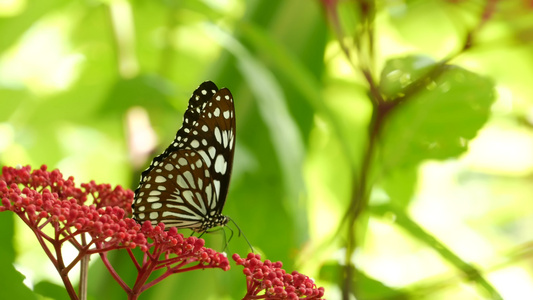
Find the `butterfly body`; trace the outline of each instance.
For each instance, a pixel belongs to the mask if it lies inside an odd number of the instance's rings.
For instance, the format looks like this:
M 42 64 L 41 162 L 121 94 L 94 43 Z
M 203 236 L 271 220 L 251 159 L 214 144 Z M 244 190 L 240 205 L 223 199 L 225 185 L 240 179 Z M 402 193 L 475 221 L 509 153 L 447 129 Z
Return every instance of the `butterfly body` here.
M 223 226 L 228 223 L 228 218 L 221 214 L 227 195 L 233 162 L 235 143 L 235 116 L 233 98 L 228 89 L 218 89 L 214 83 L 207 81 L 199 86 L 190 98 L 188 107 L 184 115 L 183 125 L 178 131 L 174 140 L 162 154 L 154 158 L 150 166 L 141 175 L 140 185 L 135 192 L 135 198 L 132 206 L 134 219 L 141 223 L 148 220 L 154 225 L 164 223 L 166 227 L 188 228 L 198 232 L 204 232 L 215 226 Z

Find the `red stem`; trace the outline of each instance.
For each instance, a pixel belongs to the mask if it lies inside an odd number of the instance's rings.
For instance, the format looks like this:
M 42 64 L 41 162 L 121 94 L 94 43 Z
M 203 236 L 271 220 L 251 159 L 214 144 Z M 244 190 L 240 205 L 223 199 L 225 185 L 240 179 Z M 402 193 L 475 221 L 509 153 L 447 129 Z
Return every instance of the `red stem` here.
M 143 266 L 139 272 L 135 283 L 133 289 L 132 287 L 131 296 L 139 297 L 137 296 L 148 288 L 145 287 L 145 283 L 148 279 L 150 275 L 154 270 L 155 269 L 155 265 L 153 260 L 151 260 L 146 263 L 147 264 L 143 264 Z M 130 300 L 130 293 L 128 297 Z
M 54 249 L 56 254 L 57 259 L 57 263 L 55 266 L 60 275 L 61 278 L 70 297 L 72 299 L 78 300 L 79 299 L 73 286 L 68 276 L 68 271 L 65 267 L 62 255 L 61 248 L 61 244 L 56 243 L 52 243 Z M 57 240 L 59 237 L 57 223 L 54 227 L 55 233 L 55 239 Z
M 133 254 L 133 253 L 129 247 L 127 250 L 128 254 L 132 260 L 138 272 L 141 268 L 139 264 L 135 258 Z
M 102 251 L 104 252 L 99 252 L 100 258 L 101 256 L 102 261 L 108 270 L 111 275 L 124 291 L 130 296 L 131 290 L 129 287 L 122 279 L 115 270 L 107 258 L 107 252 Z

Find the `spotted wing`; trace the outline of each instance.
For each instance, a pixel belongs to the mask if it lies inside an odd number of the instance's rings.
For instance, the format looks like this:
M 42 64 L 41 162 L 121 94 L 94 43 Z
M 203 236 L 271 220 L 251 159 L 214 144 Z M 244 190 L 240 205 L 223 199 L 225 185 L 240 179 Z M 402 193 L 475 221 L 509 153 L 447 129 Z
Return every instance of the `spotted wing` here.
M 136 193 L 135 216 L 136 220 L 150 220 L 154 226 L 161 222 L 168 227 L 188 228 L 198 231 L 203 225 L 205 220 L 214 217 L 217 200 L 209 169 L 201 156 L 192 150 L 179 150 L 166 157 L 161 161 L 153 163 L 153 167 Z
M 149 220 L 156 224 L 162 221 L 174 226 L 195 229 L 197 218 L 192 218 L 192 212 L 205 218 L 210 218 L 210 222 L 204 223 L 207 229 L 212 225 L 211 220 L 217 220 L 213 225 L 218 225 L 227 194 L 233 162 L 235 143 L 235 116 L 233 98 L 228 89 L 218 90 L 215 84 L 209 81 L 201 84 L 190 98 L 188 108 L 184 115 L 183 125 L 178 131 L 174 140 L 168 148 L 160 155 L 155 158 L 149 168 L 142 173 L 141 182 L 135 193 L 135 200 L 133 206 L 134 218 L 139 221 Z M 185 170 L 181 176 L 190 178 L 188 174 L 199 180 L 212 182 L 210 185 L 203 184 L 204 188 L 210 186 L 211 190 L 206 191 L 194 190 L 191 197 L 179 198 L 190 204 L 179 204 L 175 197 L 177 191 L 181 193 L 189 191 L 177 182 L 172 186 L 165 187 L 171 192 L 158 194 L 154 187 L 158 188 L 162 185 L 154 185 L 149 181 L 166 175 L 175 177 L 179 174 L 174 174 L 159 166 L 166 166 L 170 169 L 169 163 L 180 167 L 175 170 Z M 176 164 L 180 158 L 184 158 L 191 163 L 199 164 L 198 160 L 192 161 L 187 157 L 193 157 L 193 153 L 201 158 L 202 164 L 194 170 L 192 164 L 187 168 Z M 167 218 L 163 218 L 163 211 L 168 208 L 167 201 L 171 205 L 181 205 L 180 210 L 169 211 Z M 166 205 L 153 204 L 158 201 Z M 204 202 L 203 206 L 196 206 L 200 202 Z M 199 170 L 203 169 L 203 175 Z
M 235 116 L 233 98 L 229 90 L 225 88 L 215 93 L 211 100 L 203 105 L 199 119 L 191 125 L 193 128 L 188 139 L 184 144 L 187 149 L 195 150 L 205 161 L 212 177 L 217 199 L 216 212 L 221 213 L 227 196 L 233 163 L 235 143 Z

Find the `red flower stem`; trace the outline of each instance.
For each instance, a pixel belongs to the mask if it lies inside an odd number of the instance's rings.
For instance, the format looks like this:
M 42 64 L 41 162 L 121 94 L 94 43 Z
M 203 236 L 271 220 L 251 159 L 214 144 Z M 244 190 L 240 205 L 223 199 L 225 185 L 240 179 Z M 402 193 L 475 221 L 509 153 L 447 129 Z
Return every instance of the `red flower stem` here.
M 98 254 L 105 252 L 107 252 L 113 250 L 130 249 L 124 246 L 120 247 L 116 247 L 108 248 L 102 246 L 100 241 L 100 245 L 96 248 L 98 249 L 90 249 L 86 251 L 87 255 Z M 97 243 L 98 242 L 93 243 L 96 245 Z
M 44 219 L 45 221 L 44 220 L 43 224 L 36 226 L 40 230 L 50 223 L 50 220 L 48 219 Z
M 59 235 L 65 237 L 57 241 L 62 244 L 67 241 L 68 241 L 77 249 L 79 249 L 83 247 L 75 240 L 74 236 L 70 235 L 70 233 L 60 232 Z M 74 240 L 75 242 L 71 241 Z
M 157 269 L 159 269 L 173 264 L 181 262 L 181 265 L 186 264 L 189 258 L 190 257 L 176 257 L 176 258 L 161 260 L 158 261 L 158 265 Z
M 51 238 L 46 235 L 41 231 L 37 229 L 33 226 L 27 222 L 28 220 L 22 216 L 19 215 L 21 218 L 28 226 L 33 232 L 35 235 L 39 243 L 45 252 L 45 253 L 49 258 L 54 265 L 56 267 L 58 263 L 56 259 L 43 239 L 43 237 L 47 239 L 47 241 L 53 244 L 53 242 Z
M 151 274 L 154 270 L 155 266 L 152 260 L 151 260 L 144 264 L 143 265 L 143 266 L 139 272 L 135 283 L 133 288 L 132 289 L 132 294 L 137 295 L 138 295 L 148 288 L 148 287 L 152 285 L 145 286 L 145 283 L 148 279 Z
M 132 261 L 134 264 L 138 272 L 141 268 L 139 264 L 135 258 L 133 254 L 133 253 L 129 247 L 127 250 L 128 254 L 132 260 Z
M 42 237 L 45 240 L 51 244 L 53 244 L 55 242 L 52 237 L 51 237 L 45 233 L 40 229 L 36 228 L 34 232 L 38 235 Z
M 145 254 L 143 257 L 143 265 L 149 262 L 150 261 L 157 261 L 160 254 L 160 246 L 156 244 L 149 245 L 150 248 L 153 245 L 154 247 L 153 253 L 145 252 Z
M 53 246 L 56 253 L 57 261 L 54 265 L 55 265 L 56 269 L 60 275 L 60 276 L 71 299 L 77 300 L 79 299 L 71 282 L 68 276 L 68 272 L 65 268 L 61 251 L 61 244 L 55 243 L 53 243 Z
M 268 297 L 265 295 L 251 295 L 247 293 L 243 299 L 241 300 L 246 300 L 261 299 L 265 299 Z
M 252 296 L 254 296 L 258 294 L 262 289 L 259 282 L 256 282 L 254 281 L 251 286 L 250 292 L 251 290 L 252 292 Z
M 179 270 L 180 268 L 181 267 L 189 263 L 189 261 L 187 260 L 183 260 L 182 262 L 177 265 L 173 267 L 169 267 L 171 266 L 171 264 L 167 264 L 163 265 L 160 264 L 162 262 L 159 262 L 159 266 L 158 265 L 157 269 L 160 269 L 166 266 L 168 271 L 169 271 L 173 273 L 179 273 L 177 272 L 172 272 L 172 270 Z
M 180 273 L 184 272 L 193 271 L 191 270 L 205 269 L 205 266 L 203 264 L 199 263 L 198 265 L 181 269 L 172 268 L 172 274 Z M 185 264 L 187 264 L 186 262 Z
M 90 246 L 89 244 L 81 249 L 78 249 L 79 251 L 78 255 L 76 257 L 65 269 L 65 270 L 67 273 L 77 264 L 86 256 L 90 256 L 88 254 L 88 249 Z
M 130 296 L 131 290 L 129 287 L 122 279 L 115 270 L 109 261 L 107 257 L 107 252 L 103 251 L 105 252 L 99 252 L 100 258 L 101 256 L 102 261 L 108 270 L 111 275 L 124 291 Z
M 140 293 L 144 291 L 158 283 L 170 275 L 173 274 L 170 270 L 167 270 L 167 271 L 157 278 L 148 283 L 143 285 L 140 290 Z
M 87 247 L 85 247 L 76 240 L 75 236 L 66 236 L 65 238 L 61 240 L 61 243 L 67 242 L 67 241 L 71 243 L 75 248 L 79 250 L 84 248 L 87 249 L 89 248 Z M 83 236 L 84 236 L 84 233 L 80 234 Z M 90 246 L 92 243 L 88 245 Z
M 203 269 L 206 267 L 200 263 L 198 265 L 186 268 L 180 269 L 179 268 L 180 266 L 188 264 L 190 262 L 185 261 L 180 264 L 180 265 L 170 268 L 164 273 L 155 279 L 148 283 L 143 285 L 141 289 L 140 288 L 140 292 L 142 292 L 153 286 L 158 283 L 165 279 L 167 277 L 173 274 L 185 272 L 199 269 Z M 160 268 L 152 268 L 152 271 L 149 272 L 148 275 L 153 271 Z

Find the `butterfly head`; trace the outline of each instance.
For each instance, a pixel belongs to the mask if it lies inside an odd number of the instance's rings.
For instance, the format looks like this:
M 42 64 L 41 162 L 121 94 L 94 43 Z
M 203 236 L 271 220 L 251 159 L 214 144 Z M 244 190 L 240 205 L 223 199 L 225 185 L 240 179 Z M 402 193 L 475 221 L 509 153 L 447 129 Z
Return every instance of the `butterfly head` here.
M 194 231 L 201 233 L 207 232 L 210 229 L 216 227 L 222 227 L 226 225 L 229 221 L 229 218 L 223 215 L 219 214 L 213 216 L 205 217 L 204 220 L 199 228 L 193 228 Z

